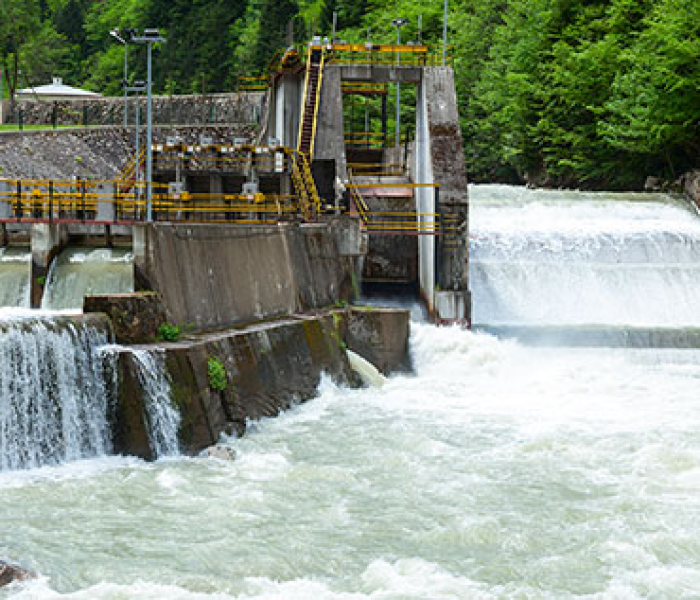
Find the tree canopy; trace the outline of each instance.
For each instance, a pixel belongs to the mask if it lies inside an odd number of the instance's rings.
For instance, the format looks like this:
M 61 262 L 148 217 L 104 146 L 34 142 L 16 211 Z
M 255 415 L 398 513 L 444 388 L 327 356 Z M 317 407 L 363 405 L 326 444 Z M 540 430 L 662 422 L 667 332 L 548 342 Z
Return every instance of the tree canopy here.
M 639 187 L 648 174 L 671 178 L 697 164 L 700 141 L 700 3 L 696 0 L 450 0 L 449 37 L 454 62 L 469 176 L 478 181 L 534 181 L 547 184 L 592 187 Z M 352 41 L 394 42 L 396 33 L 390 21 L 400 15 L 410 20 L 401 33 L 403 41 L 420 39 L 436 47 L 441 39 L 443 0 L 383 0 L 47 0 L 0 0 L 0 60 L 5 76 L 5 90 L 11 94 L 20 86 L 46 83 L 52 75 L 62 76 L 70 83 L 108 94 L 120 94 L 124 47 L 109 36 L 110 29 L 159 27 L 168 41 L 157 49 L 154 67 L 156 91 L 174 93 L 207 93 L 235 89 L 238 75 L 262 73 L 276 49 L 284 46 L 291 35 L 298 41 L 314 34 L 329 35 L 335 11 L 340 38 Z M 143 47 L 129 46 L 132 78 L 144 78 Z M 401 91 L 410 100 L 410 88 Z

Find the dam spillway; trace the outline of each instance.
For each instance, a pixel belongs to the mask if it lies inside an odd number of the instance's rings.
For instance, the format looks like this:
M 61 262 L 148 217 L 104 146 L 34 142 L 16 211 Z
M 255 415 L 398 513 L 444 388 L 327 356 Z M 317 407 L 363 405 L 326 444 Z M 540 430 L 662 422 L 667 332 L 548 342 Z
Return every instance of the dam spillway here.
M 49 310 L 82 309 L 84 295 L 92 294 L 125 293 L 134 291 L 133 263 L 133 254 L 129 248 L 104 248 L 70 247 L 63 250 L 53 261 L 46 280 L 46 286 L 42 301 L 42 308 Z
M 699 479 L 700 467 L 700 404 L 697 399 L 700 353 L 696 349 L 527 347 L 489 335 L 412 323 L 411 350 L 415 373 L 389 377 L 382 388 L 350 390 L 323 379 L 315 400 L 251 424 L 245 438 L 225 440 L 237 456 L 234 461 L 181 456 L 149 463 L 126 457 L 94 458 L 45 469 L 0 472 L 0 511 L 8 522 L 2 542 L 8 559 L 24 563 L 43 576 L 6 592 L 8 597 L 166 598 L 319 598 L 324 600 L 390 598 L 676 598 L 692 596 L 700 581 Z M 482 322 L 546 326 L 548 314 L 525 313 L 522 294 L 501 295 L 499 308 L 480 306 Z M 629 328 L 612 307 L 599 306 L 597 314 L 575 321 L 574 309 L 553 323 Z M 635 320 L 646 325 L 691 323 L 657 318 L 654 311 Z M 545 270 L 521 290 L 548 284 Z M 605 213 L 596 213 L 589 226 L 602 230 Z M 575 290 L 552 287 L 563 298 L 576 300 Z M 486 231 L 477 209 L 472 220 L 475 230 Z M 200 354 L 204 361 L 221 347 L 218 342 Z M 674 203 L 663 199 L 651 216 Z M 502 232 L 509 219 L 489 229 Z
M 700 325 L 700 218 L 682 200 L 661 194 L 613 194 L 531 190 L 506 186 L 474 186 L 472 209 L 471 256 L 470 270 L 474 303 L 473 321 L 476 327 L 505 332 L 533 333 L 539 328 L 548 335 L 580 329 L 592 339 L 594 331 L 605 332 L 608 340 L 614 331 L 646 332 L 640 338 L 653 339 L 650 331 L 696 330 Z
M 29 307 L 30 301 L 30 273 L 31 255 L 29 247 L 6 247 L 0 249 L 0 307 Z

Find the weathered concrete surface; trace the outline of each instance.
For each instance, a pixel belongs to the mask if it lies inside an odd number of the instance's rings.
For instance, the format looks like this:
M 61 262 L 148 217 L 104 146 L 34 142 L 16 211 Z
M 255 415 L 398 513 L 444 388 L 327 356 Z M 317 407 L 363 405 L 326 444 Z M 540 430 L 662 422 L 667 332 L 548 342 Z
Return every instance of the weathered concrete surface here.
M 158 329 L 167 320 L 160 295 L 155 292 L 138 292 L 134 293 L 103 295 L 91 295 L 84 298 L 83 309 L 84 313 L 102 313 L 108 316 L 113 325 L 115 341 L 120 344 L 142 344 L 152 342 L 156 340 Z
M 389 83 L 393 82 L 410 83 L 419 83 L 422 75 L 422 67 L 395 65 L 385 65 L 358 64 L 354 65 L 346 65 L 336 66 L 341 72 L 342 80 L 378 83 Z
M 253 326 L 240 331 L 232 330 L 199 336 L 180 342 L 158 344 L 166 353 L 166 365 L 171 381 L 173 401 L 177 403 L 183 416 L 180 434 L 182 451 L 193 453 L 215 444 L 222 433 L 243 434 L 247 420 L 275 416 L 295 402 L 307 400 L 315 395 L 322 373 L 327 373 L 337 382 L 343 384 L 357 383 L 348 363 L 339 333 L 339 319 L 326 315 L 289 319 Z M 124 351 L 119 356 L 120 379 L 114 441 L 117 452 L 152 458 L 147 435 L 142 395 L 131 353 Z M 210 358 L 217 358 L 225 368 L 227 380 L 226 390 L 218 391 L 209 386 L 208 363 Z
M 156 124 L 245 123 L 254 123 L 259 120 L 263 106 L 264 92 L 246 92 L 240 93 L 196 95 L 153 96 L 153 119 Z M 19 110 L 21 110 L 24 124 L 52 124 L 54 111 L 58 125 L 83 125 L 85 116 L 90 125 L 118 125 L 123 123 L 124 97 L 99 97 L 87 100 L 69 100 L 54 102 L 31 100 L 24 100 L 17 103 L 13 112 L 10 108 L 9 102 L 5 103 L 5 108 L 2 112 L 3 122 L 16 122 Z M 127 106 L 128 124 L 135 124 L 137 98 L 130 97 Z M 145 123 L 146 98 L 140 97 L 141 122 Z
M 74 177 L 89 179 L 115 179 L 135 151 L 135 133 L 134 128 L 110 127 L 98 128 L 0 132 L 0 173 L 3 177 L 12 178 L 69 180 Z M 231 144 L 237 137 L 253 138 L 257 126 L 246 124 L 220 126 L 199 126 L 177 127 L 163 126 L 154 128 L 154 143 L 164 143 L 168 137 L 180 137 L 184 143 L 198 144 L 201 136 L 210 137 L 215 144 Z M 145 138 L 145 128 L 141 137 L 142 143 Z
M 22 581 L 34 577 L 32 573 L 15 565 L 0 561 L 0 588 L 4 587 L 16 581 Z
M 435 239 L 425 235 L 420 241 L 421 289 L 430 309 L 435 311 L 438 321 L 470 322 L 470 298 L 468 288 L 467 240 L 468 220 L 468 190 L 453 71 L 450 67 L 425 67 L 423 73 L 418 98 L 414 173 L 417 183 L 439 183 L 439 192 L 431 188 L 417 189 L 417 203 L 420 212 L 428 213 L 439 211 L 446 226 L 446 235 L 442 237 L 437 248 Z M 440 315 L 438 311 L 441 306 L 465 309 L 465 314 Z M 440 304 L 436 302 L 435 289 L 441 290 Z M 450 299 L 445 298 L 448 293 L 456 297 Z
M 324 70 L 319 108 L 314 157 L 315 159 L 330 160 L 335 160 L 337 177 L 342 181 L 347 181 L 347 167 L 342 87 L 341 70 L 338 66 L 328 65 Z
M 283 224 L 267 227 L 156 224 L 135 227 L 133 234 L 137 289 L 159 291 L 162 295 L 167 316 L 171 323 L 190 326 L 194 331 L 213 330 L 329 306 L 341 299 L 349 299 L 352 294 L 353 265 L 351 260 L 340 255 L 329 225 L 301 225 Z
M 349 349 L 355 352 L 373 364 L 381 372 L 386 376 L 393 372 L 410 369 L 408 349 L 410 314 L 408 310 L 401 309 L 374 307 L 351 307 L 345 318 L 344 339 Z

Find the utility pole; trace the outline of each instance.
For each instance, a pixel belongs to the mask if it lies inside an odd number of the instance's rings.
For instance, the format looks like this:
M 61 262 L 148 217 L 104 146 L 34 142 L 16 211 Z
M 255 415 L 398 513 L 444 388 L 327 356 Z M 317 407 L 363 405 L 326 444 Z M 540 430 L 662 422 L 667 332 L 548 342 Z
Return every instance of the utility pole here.
M 444 0 L 443 30 L 443 38 L 442 61 L 442 67 L 446 66 L 446 57 L 447 35 L 448 8 L 448 0 Z
M 147 209 L 146 213 L 147 222 L 152 222 L 153 218 L 152 211 L 152 198 L 153 194 L 152 183 L 152 99 L 152 46 L 156 43 L 164 43 L 166 40 L 159 33 L 158 29 L 145 29 L 142 36 L 132 35 L 131 41 L 135 43 L 147 44 L 147 80 L 146 84 L 147 98 L 147 121 L 146 144 L 146 180 Z
M 397 73 L 396 94 L 396 115 L 395 138 L 395 146 L 398 150 L 400 144 L 400 81 Z M 400 37 L 400 28 L 409 22 L 407 18 L 397 18 L 392 21 L 392 23 L 397 29 L 397 41 L 396 64 L 398 67 L 400 63 L 400 54 L 398 48 L 401 44 Z
M 127 91 L 136 93 L 135 116 L 135 166 L 136 170 L 135 177 L 135 189 L 138 197 L 140 194 L 140 189 L 138 185 L 140 177 L 140 93 L 148 90 L 144 81 L 136 81 L 133 86 L 127 88 Z

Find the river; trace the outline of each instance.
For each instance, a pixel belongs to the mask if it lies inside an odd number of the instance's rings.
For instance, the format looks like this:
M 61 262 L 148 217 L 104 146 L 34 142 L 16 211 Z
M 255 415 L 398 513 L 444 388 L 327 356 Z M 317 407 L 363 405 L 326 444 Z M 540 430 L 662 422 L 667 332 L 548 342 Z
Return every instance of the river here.
M 700 351 L 694 349 L 531 347 L 514 340 L 414 322 L 410 347 L 416 373 L 390 377 L 382 389 L 347 390 L 324 381 L 315 400 L 291 409 L 278 418 L 252 423 L 245 438 L 229 442 L 237 452 L 236 461 L 171 456 L 154 463 L 106 456 L 29 470 L 0 472 L 0 555 L 39 572 L 40 578 L 0 592 L 0 598 L 336 599 L 569 598 L 692 598 L 700 588 Z M 680 303 L 697 292 L 694 283 L 668 287 L 657 275 L 670 262 L 680 278 L 692 272 L 698 221 L 686 208 L 665 197 L 651 201 L 614 197 L 605 211 L 599 195 L 558 198 L 491 186 L 473 188 L 474 297 L 491 297 L 492 305 L 474 307 L 479 325 L 496 325 L 690 328 L 698 322 L 686 305 L 664 312 L 664 303 Z M 588 222 L 571 220 L 569 235 L 553 236 L 555 219 L 572 200 L 580 203 L 572 208 L 589 214 Z M 615 294 L 628 294 L 631 281 L 647 301 L 625 315 Z M 522 241 L 549 238 L 541 258 L 523 254 Z M 584 281 L 595 282 L 599 306 L 586 316 Z M 597 237 L 601 250 L 581 256 L 581 245 Z M 554 295 L 579 307 L 557 313 Z M 494 202 L 503 204 L 502 218 L 493 213 Z M 568 285 L 552 285 L 551 278 L 568 279 Z M 502 272 L 516 272 L 517 286 Z M 566 260 L 554 247 L 569 248 Z M 546 294 L 529 277 L 539 277 Z M 586 238 L 580 231 L 598 228 Z

